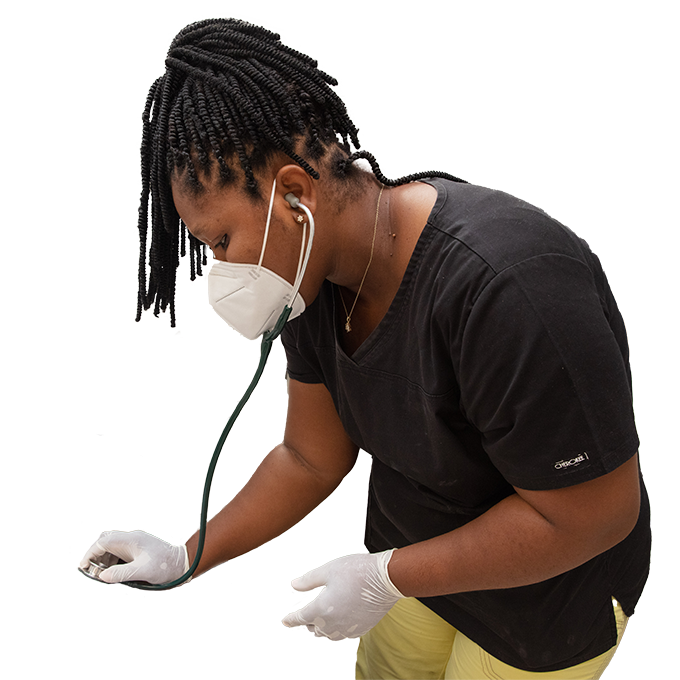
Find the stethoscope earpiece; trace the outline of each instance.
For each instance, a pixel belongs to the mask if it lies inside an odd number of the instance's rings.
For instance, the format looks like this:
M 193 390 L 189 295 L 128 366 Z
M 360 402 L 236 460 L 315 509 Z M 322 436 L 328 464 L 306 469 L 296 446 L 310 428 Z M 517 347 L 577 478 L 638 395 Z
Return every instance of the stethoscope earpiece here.
M 292 208 L 298 208 L 300 205 L 300 201 L 291 191 L 284 196 L 285 200 L 289 203 Z

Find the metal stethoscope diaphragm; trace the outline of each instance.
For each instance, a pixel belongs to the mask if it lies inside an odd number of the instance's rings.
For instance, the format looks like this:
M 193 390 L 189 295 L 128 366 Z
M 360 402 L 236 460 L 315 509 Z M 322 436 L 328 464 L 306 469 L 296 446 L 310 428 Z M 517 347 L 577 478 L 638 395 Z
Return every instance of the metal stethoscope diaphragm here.
M 79 566 L 79 571 L 88 577 L 100 582 L 104 582 L 99 577 L 101 573 L 111 565 L 107 564 L 102 561 L 98 562 L 90 560 L 87 568 L 85 569 Z

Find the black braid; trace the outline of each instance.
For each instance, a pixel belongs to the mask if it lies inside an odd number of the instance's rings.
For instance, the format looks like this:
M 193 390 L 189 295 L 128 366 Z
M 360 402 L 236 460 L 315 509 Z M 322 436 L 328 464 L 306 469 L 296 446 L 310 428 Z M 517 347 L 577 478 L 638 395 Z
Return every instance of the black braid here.
M 142 188 L 138 224 L 140 236 L 139 282 L 137 321 L 144 310 L 153 307 L 155 316 L 169 307 L 172 327 L 175 323 L 175 294 L 176 272 L 180 257 L 185 256 L 188 237 L 192 281 L 207 263 L 206 247 L 184 228 L 172 200 L 170 179 L 173 173 L 197 194 L 204 190 L 201 178 L 212 178 L 216 166 L 218 180 L 225 186 L 243 178 L 245 189 L 256 199 L 262 199 L 256 176 L 278 151 L 286 155 L 317 180 L 320 172 L 311 164 L 325 157 L 329 149 L 335 148 L 340 159 L 333 169 L 335 178 L 348 179 L 351 164 L 360 157 L 368 160 L 378 181 L 391 187 L 435 175 L 457 181 L 463 181 L 443 173 L 421 173 L 396 180 L 385 179 L 373 155 L 363 151 L 348 155 L 360 147 L 358 133 L 342 101 L 331 88 L 338 81 L 317 68 L 317 61 L 282 44 L 277 33 L 232 18 L 200 21 L 184 28 L 174 39 L 167 54 L 165 74 L 154 82 L 149 92 L 143 114 L 143 132 L 141 150 Z M 149 211 L 153 233 L 147 239 Z
M 383 185 L 394 187 L 399 186 L 427 178 L 436 177 L 460 183 L 467 183 L 466 181 L 447 173 L 436 171 L 429 171 L 416 173 L 393 180 L 388 178 L 382 173 L 375 157 L 370 153 L 366 151 L 357 151 L 346 159 L 339 162 L 341 171 L 346 166 L 361 158 L 368 161 L 375 176 Z

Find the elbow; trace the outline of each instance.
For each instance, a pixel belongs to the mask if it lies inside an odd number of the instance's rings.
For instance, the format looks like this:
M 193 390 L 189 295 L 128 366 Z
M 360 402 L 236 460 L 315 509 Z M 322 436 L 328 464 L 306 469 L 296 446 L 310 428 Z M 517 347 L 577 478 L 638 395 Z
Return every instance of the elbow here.
M 640 515 L 641 505 L 641 494 L 637 454 L 628 461 L 615 470 L 599 480 L 595 480 L 591 483 L 597 486 L 600 493 L 595 495 L 596 501 L 589 506 L 592 514 L 590 525 L 593 534 L 598 544 L 597 555 L 615 546 L 627 538 L 636 526 Z
M 640 511 L 641 501 L 639 487 L 634 497 L 628 499 L 624 506 L 619 508 L 619 511 L 616 516 L 612 521 L 611 535 L 610 539 L 611 545 L 608 547 L 613 547 L 627 538 L 636 526 L 640 515 Z
M 609 508 L 608 512 L 591 526 L 589 533 L 591 540 L 595 539 L 593 547 L 595 556 L 613 548 L 627 538 L 636 526 L 639 518 L 641 501 L 639 487 L 622 498 L 620 502 Z
M 636 526 L 639 515 L 639 502 L 636 507 L 632 504 L 607 517 L 590 517 L 590 521 L 582 517 L 582 522 L 579 528 L 562 529 L 559 541 L 565 561 L 559 568 L 559 573 L 566 570 L 565 565 L 569 569 L 577 567 L 602 554 L 613 548 L 627 538 Z
M 640 516 L 642 496 L 640 485 L 639 470 L 636 456 L 625 466 L 629 468 L 627 483 L 621 485 L 621 490 L 618 496 L 617 511 L 614 515 L 615 519 L 612 520 L 615 528 L 612 547 L 627 538 L 637 525 Z
M 633 530 L 637 522 L 638 511 L 633 517 L 632 513 L 628 516 L 604 523 L 599 522 L 588 524 L 577 531 L 569 530 L 557 531 L 555 536 L 553 569 L 550 575 L 558 575 L 580 566 L 606 552 L 625 540 Z

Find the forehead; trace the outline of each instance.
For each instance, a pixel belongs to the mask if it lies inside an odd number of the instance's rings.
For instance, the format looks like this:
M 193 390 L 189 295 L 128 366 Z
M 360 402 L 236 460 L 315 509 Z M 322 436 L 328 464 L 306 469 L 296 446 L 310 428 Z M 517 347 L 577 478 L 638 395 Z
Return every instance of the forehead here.
M 261 212 L 261 206 L 253 201 L 245 192 L 235 185 L 218 186 L 215 182 L 205 183 L 202 191 L 195 191 L 181 178 L 174 176 L 171 180 L 172 197 L 177 211 L 191 233 L 197 238 L 208 243 L 223 235 L 223 230 L 240 222 L 244 222 Z

